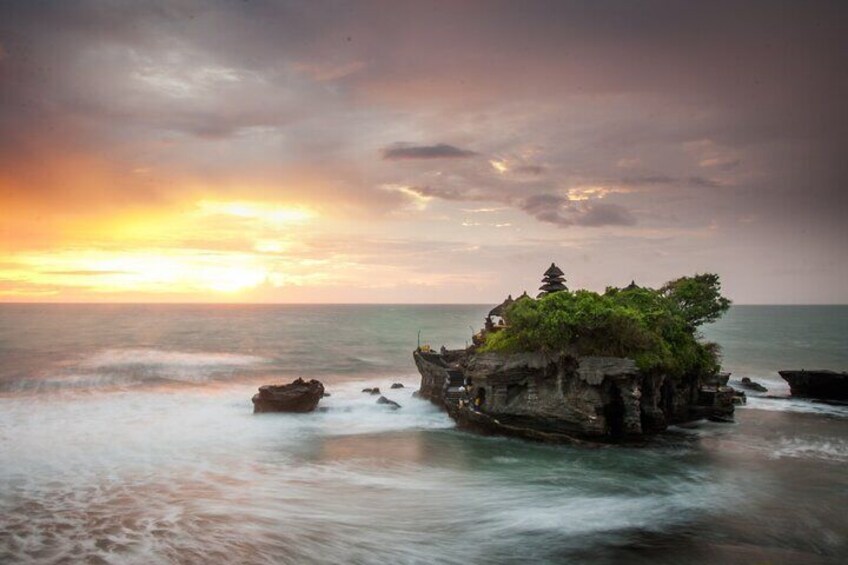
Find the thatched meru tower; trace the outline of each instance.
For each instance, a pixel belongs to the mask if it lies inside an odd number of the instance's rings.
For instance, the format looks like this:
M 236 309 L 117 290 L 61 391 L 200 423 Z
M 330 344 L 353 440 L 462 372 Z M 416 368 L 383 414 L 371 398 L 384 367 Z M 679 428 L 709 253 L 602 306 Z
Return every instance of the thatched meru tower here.
M 537 297 L 541 297 L 556 292 L 568 290 L 564 283 L 566 282 L 563 271 L 558 268 L 553 262 L 550 267 L 545 272 L 542 281 L 542 285 L 539 290 L 541 291 Z

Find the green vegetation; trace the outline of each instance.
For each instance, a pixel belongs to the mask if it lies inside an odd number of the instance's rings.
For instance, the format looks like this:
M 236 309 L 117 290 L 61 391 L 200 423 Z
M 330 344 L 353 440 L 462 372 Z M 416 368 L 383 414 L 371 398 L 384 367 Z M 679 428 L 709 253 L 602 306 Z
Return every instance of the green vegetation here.
M 729 308 L 731 302 L 720 295 L 720 282 L 717 275 L 706 274 L 681 278 L 668 283 L 658 290 L 633 286 L 624 289 L 610 288 L 603 294 L 582 290 L 574 292 L 563 291 L 545 295 L 539 299 L 523 298 L 510 305 L 504 313 L 506 328 L 486 334 L 481 351 L 517 352 L 524 351 L 567 351 L 580 355 L 624 356 L 634 358 L 642 371 L 661 372 L 671 375 L 708 374 L 718 370 L 718 347 L 714 344 L 698 342 L 696 326 L 715 320 Z

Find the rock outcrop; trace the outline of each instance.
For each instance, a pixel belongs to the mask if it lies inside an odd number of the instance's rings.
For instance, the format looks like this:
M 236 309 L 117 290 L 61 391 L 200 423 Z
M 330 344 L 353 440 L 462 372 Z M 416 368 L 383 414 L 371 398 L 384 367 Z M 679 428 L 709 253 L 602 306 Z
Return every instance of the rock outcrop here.
M 300 378 L 289 384 L 281 385 L 266 385 L 259 387 L 259 392 L 251 398 L 254 405 L 254 413 L 275 412 L 290 412 L 301 413 L 313 411 L 317 406 L 324 393 L 324 387 L 322 383 L 314 379 L 307 382 Z
M 373 388 L 366 388 L 362 389 L 362 393 L 367 393 L 373 395 L 377 395 L 381 394 L 379 387 L 375 387 Z
M 789 383 L 792 396 L 833 400 L 848 400 L 848 373 L 829 370 L 784 370 L 779 372 L 780 376 Z
M 642 373 L 631 358 L 575 356 L 565 353 L 554 354 L 536 353 L 475 353 L 473 349 L 439 353 L 418 351 L 413 354 L 421 376 L 420 396 L 444 407 L 460 425 L 484 431 L 547 441 L 566 441 L 588 439 L 604 441 L 636 438 L 666 429 L 668 425 L 701 418 L 729 420 L 734 412 L 734 388 L 725 385 L 729 375 L 717 374 L 709 380 Z
M 748 377 L 743 377 L 740 382 L 740 386 L 748 390 L 751 390 L 757 392 L 768 392 L 768 388 L 764 386 L 757 382 L 753 381 Z
M 400 404 L 383 396 L 379 396 L 381 397 L 377 400 L 377 404 L 386 405 L 396 410 L 401 408 Z
M 393 383 L 390 388 L 393 389 L 398 389 L 405 388 L 403 384 L 401 383 Z

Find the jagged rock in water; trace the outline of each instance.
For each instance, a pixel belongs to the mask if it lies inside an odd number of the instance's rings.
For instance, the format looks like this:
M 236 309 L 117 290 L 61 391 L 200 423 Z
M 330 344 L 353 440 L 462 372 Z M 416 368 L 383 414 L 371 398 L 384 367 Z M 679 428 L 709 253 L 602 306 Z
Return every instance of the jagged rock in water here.
M 373 387 L 375 388 L 366 388 L 362 389 L 362 393 L 367 393 L 373 395 L 378 395 L 382 393 L 378 387 Z
M 633 438 L 663 430 L 670 424 L 710 417 L 726 420 L 732 418 L 734 388 L 720 384 L 727 381 L 727 375 L 712 375 L 707 385 L 696 377 L 675 377 L 653 374 L 642 374 L 632 359 L 613 357 L 577 356 L 565 353 L 549 354 L 538 352 L 508 354 L 496 353 L 477 353 L 471 349 L 441 354 L 416 351 L 413 357 L 421 375 L 420 395 L 445 408 L 459 424 L 489 432 L 520 436 L 547 441 L 566 441 L 577 438 L 603 440 Z
M 740 386 L 746 389 L 758 392 L 768 392 L 768 389 L 764 386 L 757 382 L 753 381 L 748 377 L 743 377 L 740 382 Z
M 393 383 L 390 388 L 393 389 L 398 389 L 405 388 L 403 384 L 401 383 Z
M 280 385 L 266 385 L 259 387 L 259 392 L 251 398 L 254 405 L 254 413 L 273 412 L 295 412 L 300 413 L 313 411 L 324 394 L 324 387 L 322 383 L 314 379 L 307 382 L 299 378 L 290 384 Z
M 381 397 L 377 400 L 377 404 L 387 405 L 393 409 L 397 409 L 402 408 L 400 404 L 387 398 L 383 396 L 379 396 Z
M 780 376 L 789 383 L 792 396 L 824 399 L 841 400 L 848 399 L 848 373 L 829 370 L 784 370 L 779 372 Z

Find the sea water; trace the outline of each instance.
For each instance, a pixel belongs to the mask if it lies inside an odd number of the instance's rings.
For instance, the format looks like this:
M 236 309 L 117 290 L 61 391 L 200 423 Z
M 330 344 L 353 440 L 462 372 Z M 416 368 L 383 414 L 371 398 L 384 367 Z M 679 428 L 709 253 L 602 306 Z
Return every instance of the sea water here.
M 490 306 L 280 306 L 4 305 L 0 307 L 0 562 L 201 563 L 358 563 L 767 562 L 841 563 L 848 557 L 848 408 L 784 399 L 789 390 L 775 371 L 785 368 L 848 368 L 848 307 L 735 307 L 720 321 L 704 329 L 704 337 L 722 345 L 725 369 L 766 384 L 770 393 L 749 395 L 749 405 L 737 410 L 737 424 L 700 423 L 673 429 L 645 448 L 549 446 L 459 432 L 444 412 L 412 395 L 419 381 L 410 354 L 418 343 L 464 347 Z M 251 396 L 260 384 L 288 381 L 296 377 L 321 379 L 330 394 L 313 414 L 252 414 Z M 395 412 L 360 390 L 375 385 L 403 407 Z

